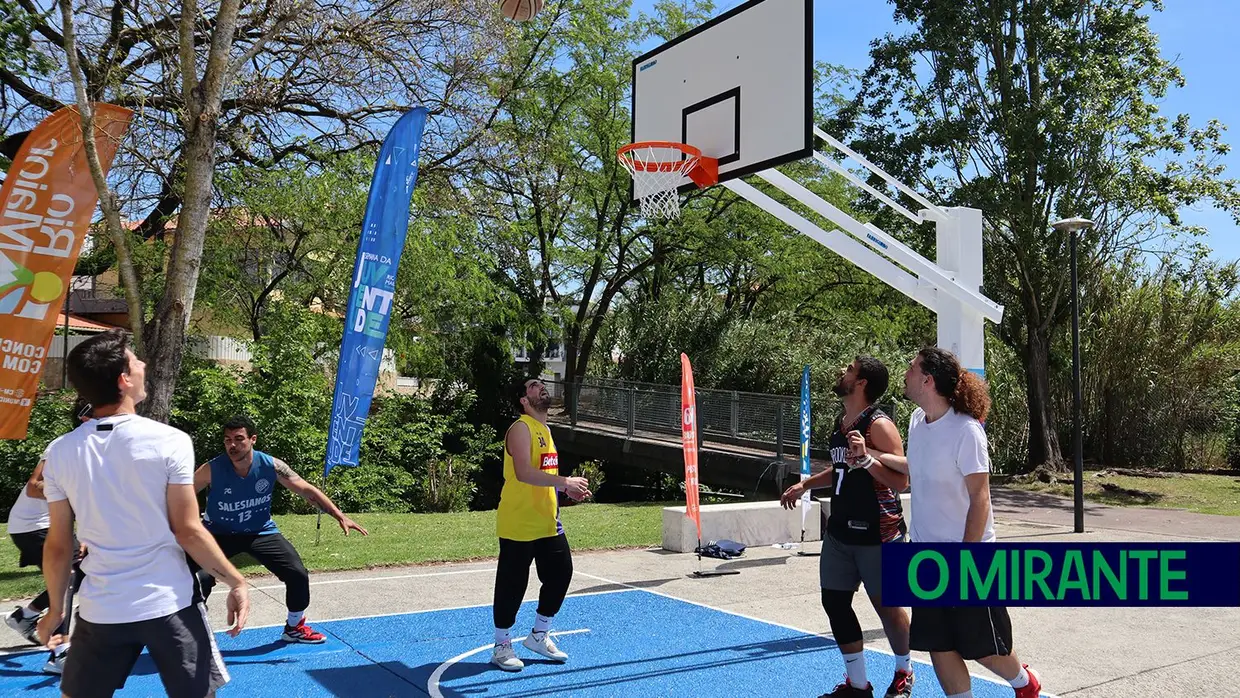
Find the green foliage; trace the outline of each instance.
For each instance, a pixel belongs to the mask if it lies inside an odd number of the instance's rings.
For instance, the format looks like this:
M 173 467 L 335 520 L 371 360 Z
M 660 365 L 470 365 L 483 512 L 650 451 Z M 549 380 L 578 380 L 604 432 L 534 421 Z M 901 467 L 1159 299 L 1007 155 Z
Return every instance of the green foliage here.
M 1228 457 L 1230 468 L 1240 470 L 1240 372 L 1238 372 L 1230 379 L 1234 397 L 1228 411 L 1231 415 L 1232 428 L 1228 448 Z
M 699 387 L 798 396 L 802 367 L 809 364 L 814 395 L 834 403 L 830 391 L 839 370 L 860 354 L 874 355 L 886 364 L 891 375 L 889 398 L 898 399 L 901 393 L 900 378 L 913 352 L 925 342 L 924 320 L 885 305 L 856 303 L 856 312 L 841 307 L 820 322 L 798 317 L 794 311 L 771 309 L 770 313 L 746 317 L 710 299 L 679 293 L 666 295 L 657 302 L 627 305 L 618 310 L 606 336 L 608 349 L 617 352 L 618 364 L 598 373 L 608 377 L 673 385 L 680 381 L 680 352 L 691 357 L 696 383 Z
M 364 439 L 360 467 L 333 469 L 333 491 L 339 492 L 341 506 L 351 503 L 357 510 L 438 512 L 467 510 L 476 488 L 474 476 L 486 459 L 492 458 L 499 448 L 494 431 L 489 425 L 478 426 L 468 420 L 468 413 L 475 399 L 472 391 L 463 390 L 450 395 L 438 395 L 430 399 L 391 394 L 378 401 L 378 409 L 373 411 Z
M 1129 265 L 1112 268 L 1092 295 L 1092 316 L 1082 332 L 1084 444 L 1086 458 L 1108 466 L 1149 467 L 1167 469 L 1225 467 L 1229 449 L 1235 448 L 1233 431 L 1240 405 L 1236 377 L 1240 372 L 1240 272 L 1236 263 L 1221 265 L 1199 256 L 1182 261 L 1169 260 L 1159 269 L 1149 273 Z M 1057 387 L 1061 413 L 1070 414 L 1070 384 L 1066 379 Z
M 241 414 L 256 414 L 255 402 L 259 397 L 245 389 L 243 382 L 245 375 L 241 369 L 220 365 L 191 354 L 184 357 L 177 395 L 173 407 L 170 423 L 191 436 L 197 459 L 203 463 L 223 451 L 221 424 L 233 416 Z M 264 450 L 268 447 L 264 441 L 259 447 Z
M 208 227 L 208 249 L 198 287 L 198 298 L 215 312 L 217 321 L 244 327 L 255 339 L 274 328 L 267 327 L 267 311 L 278 298 L 306 306 L 318 301 L 339 308 L 346 303 L 373 165 L 373 155 L 367 152 L 330 158 L 311 166 L 290 160 L 275 167 L 244 167 L 224 173 L 218 186 L 224 205 Z
M 274 303 L 266 317 L 270 332 L 257 342 L 250 342 L 251 370 L 245 371 L 186 357 L 171 423 L 192 435 L 200 462 L 222 453 L 220 425 L 231 416 L 245 413 L 258 423 L 258 448 L 289 463 L 302 477 L 321 487 L 333 387 L 331 372 L 335 368 L 336 354 L 323 348 L 339 346 L 339 321 L 282 303 Z M 488 425 L 478 426 L 471 420 L 476 398 L 473 392 L 453 387 L 429 397 L 377 393 L 363 438 L 359 467 L 333 468 L 327 492 L 342 509 L 353 511 L 419 512 L 465 510 L 474 491 L 473 475 L 497 449 L 494 429 Z M 310 513 L 311 505 L 281 489 L 273 506 L 280 512 Z
M 256 343 L 250 343 L 251 371 L 196 361 L 184 361 L 180 385 L 174 403 L 171 423 L 191 435 L 200 461 L 204 462 L 222 452 L 221 424 L 232 416 L 243 414 L 253 418 L 258 426 L 257 448 L 285 461 L 304 478 L 320 485 L 332 393 L 326 362 L 315 352 L 331 341 L 338 345 L 339 329 L 334 336 L 327 317 L 278 303 L 269 316 L 274 331 Z M 309 505 L 282 489 L 277 493 L 274 506 L 281 512 L 307 509 Z
M 43 452 L 51 441 L 75 428 L 79 423 L 72 413 L 75 392 L 67 390 L 42 392 L 35 400 L 30 417 L 27 435 L 24 440 L 0 440 L 0 510 L 6 518 L 9 510 L 37 465 Z
M 1126 251 L 1140 249 L 1169 233 L 1186 231 L 1177 212 L 1184 206 L 1209 202 L 1231 212 L 1240 211 L 1237 182 L 1224 178 L 1220 159 L 1227 151 L 1220 124 L 1211 120 L 1195 127 L 1190 115 L 1164 116 L 1158 106 L 1169 90 L 1184 83 L 1179 69 L 1162 55 L 1147 12 L 1162 5 L 1144 0 L 1057 0 L 1017 3 L 994 0 L 964 3 L 894 0 L 895 15 L 910 31 L 876 40 L 856 97 L 827 127 L 838 136 L 853 136 L 853 147 L 897 178 L 936 191 L 939 201 L 983 210 L 985 218 L 986 293 L 1006 306 L 997 337 L 1018 353 L 1024 369 L 1029 427 L 1028 465 L 1059 464 L 1061 452 L 1051 386 L 1065 371 L 1065 355 L 1052 350 L 1066 330 L 1070 308 L 1067 278 L 1069 247 L 1067 234 L 1050 231 L 1050 221 L 1079 214 L 1098 224 L 1080 238 L 1081 279 L 1087 285 Z M 875 222 L 885 228 L 893 217 L 883 213 Z
M 46 56 L 34 49 L 33 40 L 38 17 L 31 13 L 20 3 L 13 0 L 0 0 L 0 67 L 18 77 L 47 74 L 54 68 L 54 63 Z
M 992 406 L 985 427 L 991 449 L 990 454 L 994 470 L 999 473 L 1018 473 L 1025 469 L 1028 458 L 1029 426 L 1027 392 L 1024 372 L 1018 354 L 994 336 L 994 327 L 989 326 L 986 338 L 986 378 L 992 400 Z
M 597 494 L 604 486 L 607 480 L 603 462 L 597 461 L 585 461 L 580 464 L 573 474 L 586 479 L 592 492 Z
M 416 377 L 432 396 L 377 395 L 362 449 L 363 467 L 334 470 L 329 492 L 351 510 L 432 511 L 495 507 L 502 482 L 499 438 L 513 418 L 506 389 L 522 370 L 538 372 L 549 344 L 565 343 L 569 378 L 586 374 L 676 385 L 680 352 L 690 355 L 699 387 L 797 395 L 801 366 L 812 366 L 816 441 L 829 428 L 838 404 L 830 389 L 839 368 L 858 354 L 876 355 L 888 365 L 901 430 L 911 407 L 900 398 L 900 377 L 914 351 L 937 340 L 933 314 L 720 186 L 691 195 L 675 225 L 642 220 L 628 203 L 629 176 L 616 164 L 615 148 L 628 140 L 630 60 L 642 48 L 685 32 L 716 13 L 714 3 L 661 1 L 633 20 L 629 0 L 551 1 L 538 17 L 487 36 L 501 49 L 483 74 L 494 93 L 471 103 L 487 125 L 444 159 L 426 159 L 414 197 L 388 339 L 402 375 Z M 1167 232 L 1191 233 L 1176 216 L 1181 205 L 1211 200 L 1236 210 L 1236 184 L 1222 176 L 1222 125 L 1158 113 L 1160 98 L 1184 79 L 1160 54 L 1140 0 L 961 3 L 894 0 L 895 12 L 912 30 L 876 41 L 871 68 L 859 77 L 830 64 L 816 65 L 816 120 L 897 177 L 941 202 L 985 210 L 986 293 L 1007 307 L 1002 326 L 987 326 L 987 374 L 995 404 L 987 425 L 997 469 L 1011 473 L 1056 458 L 1069 438 L 1067 239 L 1046 226 L 1055 217 L 1080 213 L 1100 223 L 1081 239 L 1087 458 L 1178 468 L 1240 457 L 1240 393 L 1235 376 L 1235 294 L 1230 272 L 1191 261 L 1150 276 L 1128 266 L 1123 254 Z M 242 411 L 259 421 L 261 445 L 319 484 L 341 321 L 375 156 L 371 144 L 331 158 L 315 145 L 273 162 L 259 133 L 237 141 L 215 180 L 220 204 L 212 217 L 198 290 L 198 333 L 250 335 L 254 371 L 224 368 L 187 357 L 172 420 L 193 435 L 201 460 L 219 451 L 219 422 Z M 892 233 L 933 260 L 934 231 L 902 220 L 813 161 L 779 168 L 837 207 Z M 679 479 L 602 464 L 595 474 L 613 492 L 680 499 Z M 149 307 L 157 301 L 169 244 L 159 238 L 134 248 Z M 0 444 L 16 472 L 32 468 L 38 441 L 59 431 L 48 426 L 29 447 Z M 428 131 L 428 154 L 462 124 L 445 111 Z M 79 262 L 79 273 L 97 273 L 114 263 L 107 243 Z M 749 182 L 829 230 L 832 226 L 756 177 Z M 281 494 L 279 510 L 308 511 L 304 503 Z M 0 40 L 21 16 L 0 12 Z M 533 361 L 518 367 L 512 348 L 529 348 Z M 0 486 L 16 487 L 24 476 L 3 471 Z

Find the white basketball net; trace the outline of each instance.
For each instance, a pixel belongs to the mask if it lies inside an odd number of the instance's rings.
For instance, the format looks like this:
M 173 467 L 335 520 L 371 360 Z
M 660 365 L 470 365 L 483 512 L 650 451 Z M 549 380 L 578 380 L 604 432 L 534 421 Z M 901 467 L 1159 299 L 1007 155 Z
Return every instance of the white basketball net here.
M 635 190 L 639 197 L 640 210 L 646 218 L 671 219 L 678 218 L 680 213 L 680 200 L 677 188 L 698 164 L 699 156 L 685 152 L 677 148 L 653 146 L 639 146 L 619 154 L 619 160 L 633 177 Z

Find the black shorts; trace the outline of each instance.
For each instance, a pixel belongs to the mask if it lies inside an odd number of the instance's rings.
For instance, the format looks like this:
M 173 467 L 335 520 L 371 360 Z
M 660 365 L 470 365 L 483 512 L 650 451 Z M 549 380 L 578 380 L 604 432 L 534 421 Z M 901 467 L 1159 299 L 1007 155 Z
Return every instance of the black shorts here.
M 35 566 L 41 568 L 42 564 L 43 548 L 49 529 L 39 529 L 34 531 L 10 534 L 11 539 L 19 551 L 19 567 Z
M 929 652 L 958 652 L 965 660 L 975 660 L 990 656 L 1005 656 L 1011 654 L 1012 642 L 1012 627 L 1006 607 L 913 607 L 909 640 L 911 649 Z
M 177 613 L 160 618 L 122 624 L 96 624 L 78 617 L 74 623 L 71 644 L 62 679 L 62 691 L 73 698 L 109 697 L 122 688 L 144 648 L 148 650 L 159 674 L 166 694 L 172 698 L 204 698 L 228 682 L 229 677 L 207 621 L 205 608 L 200 604 L 191 604 Z
M 29 566 L 42 567 L 43 549 L 48 533 L 50 529 L 40 529 L 28 532 L 10 534 L 11 539 L 19 551 L 19 568 Z M 74 549 L 73 558 L 75 562 L 79 559 L 78 543 L 75 536 L 73 545 Z

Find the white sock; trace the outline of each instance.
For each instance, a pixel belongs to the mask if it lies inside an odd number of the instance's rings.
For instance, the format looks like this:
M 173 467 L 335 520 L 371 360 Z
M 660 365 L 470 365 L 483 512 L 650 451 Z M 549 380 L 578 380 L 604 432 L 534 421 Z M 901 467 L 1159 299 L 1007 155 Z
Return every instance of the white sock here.
M 70 643 L 64 643 L 59 645 L 52 650 L 54 657 L 59 657 L 65 653 L 70 648 Z
M 869 684 L 867 679 L 864 652 L 849 654 L 841 653 L 845 663 L 848 683 L 855 688 L 865 689 Z
M 511 641 L 509 629 L 495 628 L 494 632 L 495 644 L 497 646 L 505 644 L 510 644 Z
M 533 631 L 534 634 L 544 634 L 549 631 L 550 625 L 553 619 L 553 617 L 544 616 L 536 613 L 535 624 L 534 622 Z
M 23 619 L 30 619 L 41 615 L 42 611 L 33 608 L 29 606 L 21 608 L 21 611 Z
M 300 612 L 289 612 L 287 616 L 287 625 L 290 627 L 295 627 L 304 619 L 304 611 Z
M 947 698 L 974 698 L 971 690 L 962 693 L 949 695 Z
M 911 658 L 911 654 L 907 654 L 903 655 L 895 655 L 896 663 L 896 670 L 908 673 L 912 673 Z
M 1030 678 L 1028 673 L 1024 666 L 1022 666 L 1020 672 L 1017 677 L 1014 678 L 1008 681 L 1012 687 L 1017 689 L 1022 688 L 1028 685 Z

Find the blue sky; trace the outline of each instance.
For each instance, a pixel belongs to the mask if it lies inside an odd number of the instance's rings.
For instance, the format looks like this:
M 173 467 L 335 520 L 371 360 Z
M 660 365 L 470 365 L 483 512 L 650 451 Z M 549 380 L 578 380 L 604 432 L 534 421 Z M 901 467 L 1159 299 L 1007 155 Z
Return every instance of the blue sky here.
M 1217 119 L 1230 128 L 1225 137 L 1235 150 L 1225 158 L 1230 177 L 1240 177 L 1240 94 L 1235 76 L 1240 52 L 1235 43 L 1235 28 L 1240 25 L 1240 3 L 1236 0 L 1172 0 L 1165 3 L 1165 11 L 1153 13 L 1151 25 L 1160 38 L 1163 55 L 1177 63 L 1185 77 L 1186 87 L 1171 92 L 1160 107 L 1165 114 L 1189 113 L 1194 125 L 1203 125 L 1210 119 Z M 883 0 L 815 0 L 815 25 L 814 42 L 816 59 L 860 71 L 869 65 L 869 45 L 872 40 L 897 29 L 892 17 L 892 6 Z M 1209 233 L 1205 241 L 1213 250 L 1215 258 L 1227 261 L 1240 259 L 1240 229 L 1229 215 L 1206 204 L 1195 210 L 1184 210 L 1186 223 L 1207 227 Z M 743 0 L 720 0 L 719 12 L 740 4 Z M 635 12 L 653 6 L 653 0 L 635 0 Z

